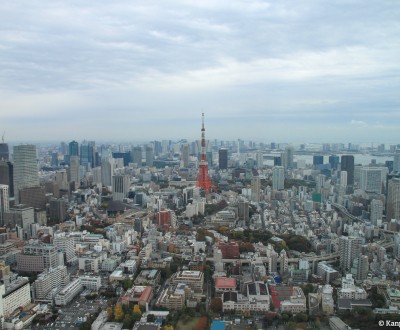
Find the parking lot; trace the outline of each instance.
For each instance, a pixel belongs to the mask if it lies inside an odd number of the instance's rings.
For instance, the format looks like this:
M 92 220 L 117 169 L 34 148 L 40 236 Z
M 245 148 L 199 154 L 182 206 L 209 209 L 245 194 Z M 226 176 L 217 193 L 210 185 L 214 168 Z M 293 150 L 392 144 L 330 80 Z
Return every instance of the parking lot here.
M 43 329 L 48 330 L 53 329 L 79 329 L 80 322 L 83 322 L 85 317 L 89 317 L 95 313 L 99 308 L 102 310 L 106 310 L 107 306 L 107 300 L 101 298 L 94 300 L 89 301 L 84 298 L 76 298 L 70 305 L 59 308 L 57 319 L 53 322 L 49 321 L 49 322 L 43 325 L 38 325 L 34 323 L 31 327 L 31 329 Z

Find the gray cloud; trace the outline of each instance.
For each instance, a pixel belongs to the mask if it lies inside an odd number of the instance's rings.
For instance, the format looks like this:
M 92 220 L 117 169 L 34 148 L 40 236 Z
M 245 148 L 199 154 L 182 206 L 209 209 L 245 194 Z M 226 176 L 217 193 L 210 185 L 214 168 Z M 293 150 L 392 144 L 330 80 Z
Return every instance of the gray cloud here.
M 400 42 L 399 7 L 392 1 L 367 2 L 363 1 L 227 1 L 120 1 L 116 3 L 104 1 L 22 1 L 0 3 L 0 128 L 5 125 L 10 139 L 39 138 L 42 133 L 46 139 L 73 139 L 106 132 L 116 139 L 134 139 L 133 134 L 149 140 L 155 136 L 197 138 L 200 112 L 206 110 L 209 127 L 217 129 L 207 132 L 215 138 L 244 138 L 297 140 L 300 136 L 313 140 L 320 131 L 327 141 L 351 139 L 356 126 L 359 140 L 394 141 L 398 138 L 393 127 L 400 124 L 399 110 Z M 351 125 L 362 120 L 372 125 Z M 75 125 L 73 130 L 64 129 L 63 125 Z M 23 124 L 24 119 L 33 125 Z

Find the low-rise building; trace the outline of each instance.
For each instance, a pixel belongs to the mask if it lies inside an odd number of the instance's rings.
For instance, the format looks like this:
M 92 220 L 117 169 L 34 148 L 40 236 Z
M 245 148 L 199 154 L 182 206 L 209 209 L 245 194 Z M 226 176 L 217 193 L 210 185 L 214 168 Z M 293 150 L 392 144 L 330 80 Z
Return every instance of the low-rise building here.
M 138 306 L 146 307 L 146 304 L 150 303 L 153 296 L 153 288 L 150 286 L 133 286 L 132 288 L 127 290 L 125 294 L 121 297 L 122 304 L 128 304 L 132 303 L 140 305 Z
M 83 287 L 80 279 L 79 278 L 71 282 L 64 288 L 59 292 L 56 294 L 55 299 L 55 304 L 58 306 L 64 306 L 69 304 L 83 289 Z
M 146 270 L 142 270 L 135 280 L 135 282 L 134 280 L 135 285 L 149 285 L 154 286 L 159 284 L 160 283 L 161 275 L 161 271 L 157 269 L 144 269 Z
M 333 282 L 334 280 L 340 276 L 339 272 L 326 263 L 324 262 L 319 262 L 318 264 L 317 271 L 317 275 L 321 277 L 323 279 L 324 283 L 329 284 Z
M 188 285 L 194 292 L 199 293 L 203 292 L 204 277 L 204 273 L 199 271 L 189 271 L 183 270 L 185 271 L 180 271 L 176 273 L 171 276 L 171 283 L 175 284 L 184 283 Z
M 79 276 L 79 278 L 83 287 L 84 288 L 92 290 L 97 291 L 100 289 L 101 285 L 101 278 L 100 276 L 96 276 L 82 275 L 84 276 Z
M 306 310 L 306 298 L 301 288 L 300 287 L 282 286 L 271 285 L 269 288 L 271 295 L 271 299 L 274 306 L 276 310 L 279 309 L 283 312 L 285 311 L 294 313 L 305 312 Z
M 352 277 L 352 274 L 347 274 L 346 277 L 342 277 L 342 287 L 338 292 L 338 298 L 341 299 L 353 299 L 355 300 L 366 299 L 368 295 L 364 288 L 356 286 Z
M 214 282 L 215 284 L 215 291 L 217 295 L 220 295 L 224 292 L 232 291 L 236 291 L 236 279 L 234 278 L 220 277 L 216 277 Z

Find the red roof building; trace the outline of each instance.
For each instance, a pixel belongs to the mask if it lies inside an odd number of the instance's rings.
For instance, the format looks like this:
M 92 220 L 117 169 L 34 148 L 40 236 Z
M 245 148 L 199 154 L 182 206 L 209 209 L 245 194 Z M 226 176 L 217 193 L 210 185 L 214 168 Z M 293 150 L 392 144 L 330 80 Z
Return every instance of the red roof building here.
M 237 242 L 231 241 L 232 242 L 224 243 L 219 243 L 218 247 L 221 251 L 223 259 L 238 259 L 240 258 L 239 245 Z
M 215 278 L 215 288 L 217 293 L 221 293 L 231 291 L 235 291 L 236 289 L 236 279 L 234 278 L 219 277 Z

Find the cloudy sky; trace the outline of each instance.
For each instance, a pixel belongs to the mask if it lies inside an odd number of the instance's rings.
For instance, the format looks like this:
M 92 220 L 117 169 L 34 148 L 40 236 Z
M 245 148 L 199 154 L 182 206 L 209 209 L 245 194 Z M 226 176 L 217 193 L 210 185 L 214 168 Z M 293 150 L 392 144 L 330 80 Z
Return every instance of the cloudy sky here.
M 289 142 L 376 142 L 399 143 L 400 113 L 400 5 L 398 1 L 372 0 L 293 1 L 179 0 L 169 1 L 19 0 L 0 2 L 0 132 L 5 131 L 7 141 L 23 141 L 88 139 L 122 141 L 132 141 L 171 138 L 197 139 L 200 135 L 201 113 L 205 111 L 207 138 Z

